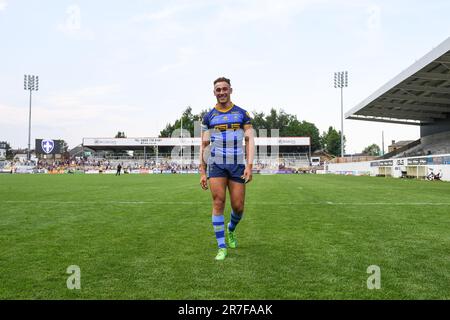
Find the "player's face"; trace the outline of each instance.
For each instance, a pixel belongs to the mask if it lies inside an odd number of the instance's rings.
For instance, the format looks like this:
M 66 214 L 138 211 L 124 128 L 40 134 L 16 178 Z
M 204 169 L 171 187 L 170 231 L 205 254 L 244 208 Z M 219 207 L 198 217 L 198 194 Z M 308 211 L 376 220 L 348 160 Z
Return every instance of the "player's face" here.
M 216 97 L 218 103 L 222 104 L 226 104 L 231 101 L 230 100 L 230 96 L 232 92 L 232 88 L 230 86 L 227 82 L 219 82 L 215 84 L 214 89 L 214 94 Z

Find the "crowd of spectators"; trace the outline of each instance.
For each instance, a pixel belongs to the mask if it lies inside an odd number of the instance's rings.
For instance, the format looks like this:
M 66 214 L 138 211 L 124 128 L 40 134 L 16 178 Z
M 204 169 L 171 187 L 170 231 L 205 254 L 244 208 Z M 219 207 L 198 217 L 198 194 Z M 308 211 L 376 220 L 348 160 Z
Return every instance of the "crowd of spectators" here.
M 129 173 L 134 170 L 142 170 L 166 172 L 169 171 L 175 173 L 182 170 L 193 171 L 198 170 L 198 166 L 192 162 L 188 164 L 181 164 L 168 160 L 164 160 L 156 162 L 155 160 L 114 160 L 90 158 L 78 158 L 74 159 L 61 161 L 56 161 L 40 160 L 37 165 L 37 169 L 45 169 L 48 171 L 70 171 L 74 172 L 79 171 L 84 172 L 96 170 L 103 172 L 112 170 L 116 170 L 120 163 L 123 173 Z
M 193 162 L 187 163 L 174 162 L 169 159 L 149 160 L 113 160 L 97 158 L 86 158 L 78 157 L 73 159 L 61 160 L 46 160 L 44 159 L 36 161 L 0 161 L 0 172 L 7 172 L 14 173 L 27 167 L 29 171 L 40 173 L 69 173 L 97 171 L 100 172 L 113 171 L 117 170 L 119 163 L 122 169 L 122 173 L 130 173 L 137 170 L 146 171 L 152 171 L 156 173 L 176 173 L 182 171 L 197 172 L 199 168 L 197 163 Z M 255 160 L 254 171 L 258 172 L 266 170 L 290 170 L 284 163 L 267 163 Z

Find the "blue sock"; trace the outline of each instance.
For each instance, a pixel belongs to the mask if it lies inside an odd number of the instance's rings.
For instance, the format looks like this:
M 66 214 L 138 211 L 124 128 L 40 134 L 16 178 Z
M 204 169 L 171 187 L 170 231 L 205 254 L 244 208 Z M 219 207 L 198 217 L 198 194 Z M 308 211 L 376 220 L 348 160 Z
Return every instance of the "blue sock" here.
M 213 215 L 212 218 L 212 222 L 216 237 L 219 249 L 220 248 L 226 248 L 225 241 L 225 228 L 224 217 L 223 215 L 217 216 Z
M 243 213 L 240 215 L 236 214 L 233 210 L 231 213 L 231 217 L 230 221 L 228 225 L 228 230 L 233 232 L 234 231 L 235 231 L 237 225 L 242 218 Z

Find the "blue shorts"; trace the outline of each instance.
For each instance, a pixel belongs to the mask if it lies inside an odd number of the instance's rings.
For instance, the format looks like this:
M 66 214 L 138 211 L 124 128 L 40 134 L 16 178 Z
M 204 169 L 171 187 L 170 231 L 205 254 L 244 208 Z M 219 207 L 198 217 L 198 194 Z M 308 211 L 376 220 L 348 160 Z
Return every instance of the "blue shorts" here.
M 245 168 L 245 164 L 219 164 L 213 163 L 208 165 L 207 172 L 207 178 L 222 177 L 228 178 L 230 180 L 241 183 L 245 183 L 245 179 L 240 177 L 244 174 Z

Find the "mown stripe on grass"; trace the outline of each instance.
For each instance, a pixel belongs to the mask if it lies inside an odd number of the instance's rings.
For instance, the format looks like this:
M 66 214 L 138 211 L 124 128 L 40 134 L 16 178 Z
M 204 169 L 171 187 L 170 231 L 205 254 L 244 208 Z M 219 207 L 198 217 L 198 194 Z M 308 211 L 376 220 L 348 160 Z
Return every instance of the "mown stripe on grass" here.
M 247 202 L 246 205 L 259 206 L 264 205 L 282 205 L 286 206 L 295 205 L 309 205 L 316 206 L 314 205 L 345 206 L 376 206 L 380 205 L 391 206 L 450 206 L 450 203 L 444 202 L 332 202 L 328 201 L 320 202 L 263 202 L 260 201 L 256 202 Z M 108 201 L 109 200 L 101 201 L 69 201 L 47 200 L 7 200 L 5 201 L 0 201 L 0 203 L 16 204 L 22 204 L 27 203 L 34 204 L 38 203 L 47 204 L 96 204 L 100 205 L 119 204 L 129 204 L 134 205 L 147 204 L 170 205 L 201 205 L 210 204 L 210 202 L 190 201 L 118 201 L 114 200 Z

